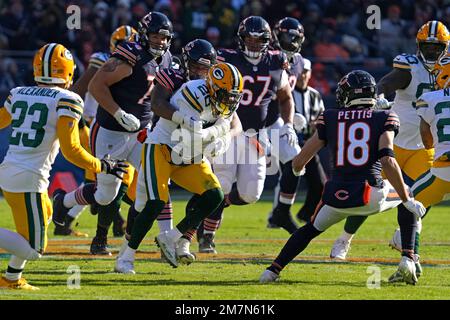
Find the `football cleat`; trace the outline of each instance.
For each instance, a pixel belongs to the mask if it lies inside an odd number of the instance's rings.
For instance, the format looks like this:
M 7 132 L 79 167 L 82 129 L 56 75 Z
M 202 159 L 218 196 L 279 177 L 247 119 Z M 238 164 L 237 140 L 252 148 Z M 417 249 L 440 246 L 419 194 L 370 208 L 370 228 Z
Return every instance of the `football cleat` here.
M 276 225 L 284 229 L 291 234 L 295 232 L 298 228 L 298 227 L 292 218 L 290 211 L 283 212 L 283 211 L 276 209 L 273 212 L 272 217 L 269 218 L 268 222 L 273 225 Z
M 279 275 L 267 269 L 262 273 L 262 274 L 259 279 L 259 282 L 262 283 L 268 283 L 278 281 L 280 277 Z
M 82 237 L 87 238 L 89 235 L 86 233 L 85 233 L 71 229 L 70 227 L 64 226 L 55 225 L 54 234 L 54 235 L 67 236 Z
M 190 252 L 190 241 L 184 238 L 180 238 L 177 243 L 176 246 L 176 253 L 178 261 L 181 264 L 189 265 L 190 264 L 196 260 L 196 256 Z
M 398 272 L 402 275 L 403 279 L 403 281 L 407 283 L 408 284 L 414 285 L 416 284 L 418 280 L 416 274 L 416 268 L 414 260 L 408 257 L 404 256 L 402 256 L 402 258 L 398 267 Z
M 351 241 L 344 240 L 340 238 L 338 238 L 334 243 L 330 254 L 330 258 L 334 259 L 345 260 L 349 250 L 350 250 L 350 245 Z
M 398 228 L 397 228 L 394 233 L 392 238 L 389 242 L 389 246 L 393 249 L 394 249 L 400 252 L 402 251 L 402 246 L 400 229 Z
M 176 252 L 176 245 L 167 235 L 167 231 L 163 232 L 165 233 L 161 233 L 156 237 L 155 238 L 155 242 L 157 245 L 161 250 L 162 255 L 164 256 L 166 260 L 172 267 L 177 268 L 178 264 Z
M 118 257 L 116 260 L 116 262 L 114 270 L 116 272 L 124 274 L 133 274 L 137 273 L 134 271 L 134 261 L 130 260 L 126 260 L 121 258 L 122 257 Z
M 105 238 L 97 237 L 97 236 L 93 238 L 90 248 L 90 253 L 93 255 L 105 255 L 110 256 L 112 255 L 107 246 L 107 240 L 106 236 Z
M 214 235 L 209 233 L 205 234 L 204 233 L 202 237 L 198 239 L 199 247 L 199 252 L 202 253 L 206 253 L 217 254 L 217 252 L 215 248 L 214 237 Z
M 61 226 L 65 226 L 65 218 L 70 209 L 71 208 L 66 208 L 63 203 L 64 197 L 66 193 L 63 189 L 58 189 L 54 191 L 53 196 L 53 211 L 52 220 L 55 224 L 56 225 Z
M 23 278 L 18 279 L 20 280 L 13 281 L 9 280 L 4 277 L 3 277 L 1 278 L 0 279 L 0 289 L 11 289 L 28 290 L 33 291 L 40 290 L 39 288 L 31 285 L 27 283 L 27 281 Z

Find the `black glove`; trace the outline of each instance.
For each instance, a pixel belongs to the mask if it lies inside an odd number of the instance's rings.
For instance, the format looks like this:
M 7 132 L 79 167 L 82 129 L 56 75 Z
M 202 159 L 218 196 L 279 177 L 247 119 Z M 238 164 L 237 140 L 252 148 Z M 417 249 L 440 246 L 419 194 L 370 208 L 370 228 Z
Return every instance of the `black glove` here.
M 130 165 L 126 164 L 125 160 L 117 160 L 111 159 L 109 154 L 106 154 L 104 158 L 100 160 L 101 162 L 101 166 L 102 172 L 107 174 L 111 174 L 122 180 L 123 178 L 121 174 L 122 172 L 122 174 L 128 172 L 123 168 L 128 168 L 129 166 Z

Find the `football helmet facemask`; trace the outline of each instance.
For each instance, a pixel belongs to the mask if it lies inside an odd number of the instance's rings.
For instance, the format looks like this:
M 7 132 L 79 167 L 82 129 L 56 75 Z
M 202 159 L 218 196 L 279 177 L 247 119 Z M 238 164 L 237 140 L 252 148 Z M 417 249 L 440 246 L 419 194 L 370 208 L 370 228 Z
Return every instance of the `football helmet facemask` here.
M 423 61 L 426 66 L 429 70 L 433 69 L 435 64 L 447 53 L 449 45 L 450 37 L 449 32 L 443 23 L 436 20 L 426 22 L 420 29 L 417 34 L 416 39 L 418 50 L 418 55 Z

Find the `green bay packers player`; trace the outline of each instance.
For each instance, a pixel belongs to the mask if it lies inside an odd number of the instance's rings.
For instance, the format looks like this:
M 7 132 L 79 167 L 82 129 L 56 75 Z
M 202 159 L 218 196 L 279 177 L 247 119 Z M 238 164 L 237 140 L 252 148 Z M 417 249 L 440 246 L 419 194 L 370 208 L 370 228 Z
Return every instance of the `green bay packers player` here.
M 434 80 L 432 72 L 435 64 L 447 53 L 450 37 L 448 30 L 442 22 L 434 20 L 426 23 L 419 29 L 416 37 L 417 47 L 417 54 L 401 54 L 394 58 L 392 71 L 383 77 L 379 82 L 377 88 L 379 97 L 383 98 L 392 95 L 395 91 L 395 97 L 392 108 L 399 117 L 401 126 L 399 132 L 394 141 L 394 148 L 395 156 L 403 173 L 405 181 L 410 187 L 417 178 L 430 169 L 433 162 L 433 149 L 426 149 L 421 140 L 419 127 L 420 119 L 415 110 L 416 101 L 423 93 L 434 90 Z M 330 258 L 345 259 L 350 246 L 351 239 L 367 217 L 349 217 L 346 222 L 343 234 L 335 242 L 330 255 Z M 419 222 L 417 237 L 419 236 L 421 226 Z
M 205 155 L 216 156 L 224 153 L 230 144 L 232 136 L 238 135 L 243 129 L 235 112 L 242 96 L 243 80 L 237 68 L 227 63 L 220 63 L 211 67 L 206 80 L 200 79 L 187 82 L 173 95 L 170 101 L 172 107 L 159 112 L 160 119 L 152 131 L 148 135 L 142 154 L 141 166 L 139 170 L 137 197 L 134 206 L 138 214 L 135 220 L 128 246 L 116 262 L 116 270 L 122 273 L 134 273 L 134 258 L 135 252 L 152 225 L 156 217 L 168 200 L 169 193 L 168 186 L 169 179 L 190 192 L 199 195 L 192 210 L 188 210 L 186 216 L 175 228 L 159 234 L 155 240 L 169 264 L 174 267 L 178 266 L 176 247 L 185 232 L 197 227 L 203 219 L 213 212 L 220 204 L 224 198 L 220 184 L 209 163 L 203 159 Z
M 3 106 L 0 107 L 0 129 L 11 124 L 12 128 L 8 152 L 0 168 L 0 185 L 4 196 L 13 213 L 17 233 L 0 228 L 0 247 L 12 254 L 5 276 L 0 279 L 0 288 L 35 290 L 39 289 L 28 284 L 21 275 L 27 260 L 38 260 L 44 252 L 47 245 L 47 225 L 52 216 L 52 206 L 47 193 L 49 173 L 60 147 L 66 159 L 80 167 L 98 173 L 102 172 L 120 176 L 126 166 L 122 161 L 114 161 L 108 158 L 100 160 L 92 156 L 80 146 L 78 123 L 83 112 L 83 101 L 77 94 L 67 90 L 72 83 L 75 66 L 71 53 L 61 44 L 51 43 L 41 48 L 35 55 L 33 64 L 36 86 L 12 88 Z
M 417 100 L 416 105 L 417 114 L 420 118 L 420 133 L 425 149 L 435 149 L 434 159 L 431 168 L 419 177 L 411 188 L 411 190 L 416 200 L 422 202 L 425 207 L 428 208 L 442 201 L 450 195 L 450 55 L 448 55 L 436 64 L 435 70 L 437 74 L 436 83 L 437 91 L 425 93 Z M 413 228 L 404 227 L 404 225 L 408 226 L 408 224 L 400 224 L 400 229 L 402 253 L 402 259 L 397 270 L 389 279 L 390 282 L 404 281 L 409 284 L 415 284 L 418 280 L 414 253 L 416 252 L 419 245 L 419 238 L 416 238 L 415 233 Z M 398 221 L 406 220 L 410 225 L 414 225 L 414 221 L 408 221 L 408 217 L 411 220 L 411 216 L 406 214 L 400 209 L 398 213 Z
M 84 97 L 84 105 L 83 118 L 79 123 L 81 145 L 85 149 L 90 152 L 89 141 L 89 127 L 83 124 L 86 123 L 90 126 L 97 113 L 98 103 L 88 91 L 88 85 L 90 81 L 101 67 L 109 58 L 113 53 L 118 45 L 136 35 L 137 31 L 129 25 L 124 25 L 117 28 L 111 35 L 110 39 L 109 52 L 96 52 L 91 55 L 87 69 L 74 84 L 69 90 L 76 92 L 80 97 Z M 54 235 L 89 237 L 88 235 L 72 229 L 71 225 L 75 219 L 79 217 L 86 205 L 77 205 L 70 209 L 68 213 L 65 217 L 65 224 L 62 226 L 55 224 Z M 114 216 L 113 223 L 113 232 L 114 236 L 122 236 L 124 221 L 120 213 L 120 207 L 110 208 L 110 214 Z M 134 168 L 130 166 L 123 178 L 123 184 L 128 186 L 128 192 L 133 194 L 133 188 L 130 188 L 134 175 Z M 85 183 L 95 182 L 95 173 L 87 171 L 85 173 Z M 97 209 L 94 204 L 91 207 L 91 212 L 96 215 Z

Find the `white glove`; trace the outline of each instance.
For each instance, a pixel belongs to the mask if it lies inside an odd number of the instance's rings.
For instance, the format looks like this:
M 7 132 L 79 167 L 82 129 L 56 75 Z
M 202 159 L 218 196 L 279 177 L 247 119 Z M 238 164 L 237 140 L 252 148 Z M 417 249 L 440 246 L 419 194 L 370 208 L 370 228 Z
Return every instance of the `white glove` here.
M 421 202 L 418 201 L 413 198 L 411 198 L 406 201 L 407 202 L 402 202 L 406 209 L 407 209 L 415 215 L 417 219 L 418 219 L 422 218 L 425 214 L 426 213 L 426 209 Z
M 302 132 L 307 126 L 307 121 L 305 117 L 303 115 L 299 113 L 295 113 L 294 115 L 293 122 L 294 129 L 298 132 Z
M 217 157 L 225 153 L 228 149 L 231 143 L 231 136 L 228 132 L 227 134 L 215 139 L 210 143 L 206 145 L 204 153 L 207 156 L 213 157 Z
M 376 99 L 376 103 L 374 108 L 380 110 L 386 110 L 391 108 L 393 104 L 393 102 L 389 102 L 388 100 L 383 97 L 382 98 L 378 98 Z
M 117 112 L 114 115 L 114 117 L 120 125 L 126 129 L 127 131 L 134 132 L 138 130 L 140 126 L 140 122 L 138 118 L 131 114 L 126 112 L 119 108 Z
M 283 126 L 280 130 L 280 138 L 286 137 L 289 145 L 292 146 L 296 146 L 294 145 L 298 144 L 298 140 L 297 135 L 291 123 L 287 123 L 283 125 Z
M 200 131 L 202 128 L 201 122 L 196 120 L 195 118 L 189 115 L 183 114 L 183 113 L 179 111 L 175 111 L 172 116 L 172 121 L 180 125 L 184 128 L 188 129 L 192 131 Z
M 215 124 L 208 128 L 204 129 L 202 129 L 202 141 L 206 142 L 209 141 L 213 140 L 226 134 L 230 131 L 230 123 L 227 119 L 219 118 L 215 123 Z

